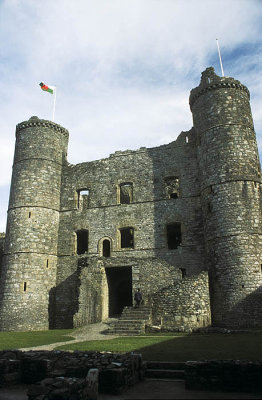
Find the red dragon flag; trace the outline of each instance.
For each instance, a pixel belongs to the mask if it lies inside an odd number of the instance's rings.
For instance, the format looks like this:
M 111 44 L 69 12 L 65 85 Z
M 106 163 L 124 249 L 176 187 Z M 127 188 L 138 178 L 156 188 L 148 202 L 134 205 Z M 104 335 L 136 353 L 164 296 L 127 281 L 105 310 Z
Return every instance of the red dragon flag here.
M 54 93 L 55 87 L 53 86 L 48 86 L 46 85 L 42 82 L 39 84 L 42 90 L 45 91 L 46 91 L 52 94 Z
M 53 122 L 55 118 L 55 114 L 56 98 L 56 87 L 54 86 L 50 86 L 46 85 L 42 82 L 39 84 L 42 90 L 48 92 L 52 94 L 54 94 L 53 109 L 53 113 L 52 118 Z

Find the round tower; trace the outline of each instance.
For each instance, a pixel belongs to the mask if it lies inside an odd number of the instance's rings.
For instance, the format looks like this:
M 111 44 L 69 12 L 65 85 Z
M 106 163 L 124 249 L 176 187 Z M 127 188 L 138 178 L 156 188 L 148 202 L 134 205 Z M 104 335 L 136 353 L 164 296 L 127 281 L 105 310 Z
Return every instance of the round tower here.
M 206 261 L 210 278 L 210 290 L 212 321 L 213 326 L 233 328 L 262 326 L 261 288 L 262 282 L 261 188 L 261 172 L 256 140 L 249 100 L 249 90 L 238 81 L 227 77 L 220 77 L 215 74 L 212 67 L 203 72 L 200 85 L 191 91 L 190 102 L 198 148 L 198 158 L 201 187 L 201 195 L 206 251 Z
M 8 212 L 7 227 L 1 281 L 0 330 L 43 330 L 49 327 L 50 308 L 49 304 L 50 292 L 56 283 L 57 250 L 62 166 L 66 156 L 68 141 L 68 131 L 56 123 L 32 117 L 28 120 L 17 125 L 16 132 L 16 142 Z

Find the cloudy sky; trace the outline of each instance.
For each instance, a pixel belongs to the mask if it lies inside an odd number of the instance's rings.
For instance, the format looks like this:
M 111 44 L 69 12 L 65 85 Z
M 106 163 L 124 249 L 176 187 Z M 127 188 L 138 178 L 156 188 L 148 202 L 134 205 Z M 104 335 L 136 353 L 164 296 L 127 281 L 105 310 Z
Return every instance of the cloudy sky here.
M 0 0 L 0 81 L 1 87 L 0 110 L 0 232 L 5 231 L 7 209 L 15 139 L 15 125 L 35 115 L 44 119 L 52 119 L 53 96 L 40 90 L 40 81 L 57 86 L 56 121 L 70 131 L 68 159 L 71 164 L 103 158 L 117 150 L 136 149 L 142 146 L 152 147 L 173 141 L 181 131 L 191 129 L 192 119 L 188 104 L 189 90 L 199 84 L 201 72 L 207 67 L 213 65 L 217 73 L 221 75 L 215 38 L 219 39 L 225 75 L 234 77 L 247 85 L 251 93 L 251 103 L 260 151 L 262 147 L 262 0 L 73 0 Z

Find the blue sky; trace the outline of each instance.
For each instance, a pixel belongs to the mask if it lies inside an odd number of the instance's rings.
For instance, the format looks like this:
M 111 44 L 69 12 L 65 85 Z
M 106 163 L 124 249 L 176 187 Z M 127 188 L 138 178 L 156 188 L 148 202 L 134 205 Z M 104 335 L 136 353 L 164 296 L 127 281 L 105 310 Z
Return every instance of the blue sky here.
M 15 140 L 15 125 L 35 115 L 44 119 L 52 119 L 52 96 L 41 91 L 39 82 L 57 86 L 56 122 L 67 128 L 70 133 L 68 162 L 75 163 L 103 158 L 117 150 L 134 149 L 144 146 L 151 147 L 173 141 L 182 130 L 189 130 L 192 125 L 192 118 L 188 104 L 189 91 L 199 84 L 201 73 L 205 68 L 212 65 L 220 76 L 220 69 L 215 38 L 219 38 L 225 75 L 234 77 L 249 87 L 251 94 L 251 104 L 260 152 L 262 148 L 262 41 L 261 28 L 262 0 L 75 0 L 0 0 L 0 82 L 1 86 L 0 151 L 0 232 L 5 231 L 7 209 Z

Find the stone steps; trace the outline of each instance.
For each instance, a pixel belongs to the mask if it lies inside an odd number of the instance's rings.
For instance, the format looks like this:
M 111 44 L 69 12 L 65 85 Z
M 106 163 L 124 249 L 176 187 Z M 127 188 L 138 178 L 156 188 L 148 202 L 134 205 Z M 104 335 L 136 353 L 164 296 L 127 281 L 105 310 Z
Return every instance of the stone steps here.
M 151 308 L 147 306 L 142 306 L 138 308 L 132 307 L 125 307 L 122 313 L 120 318 L 113 322 L 108 332 L 109 334 L 128 335 L 139 335 L 145 333 L 145 325 L 150 319 L 151 312 Z
M 147 361 L 146 364 L 145 378 L 155 380 L 171 380 L 175 381 L 179 380 L 180 381 L 185 379 L 185 363 L 179 362 L 170 362 L 164 361 L 166 362 L 156 361 Z

